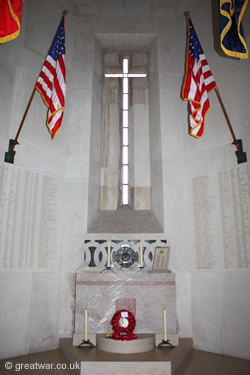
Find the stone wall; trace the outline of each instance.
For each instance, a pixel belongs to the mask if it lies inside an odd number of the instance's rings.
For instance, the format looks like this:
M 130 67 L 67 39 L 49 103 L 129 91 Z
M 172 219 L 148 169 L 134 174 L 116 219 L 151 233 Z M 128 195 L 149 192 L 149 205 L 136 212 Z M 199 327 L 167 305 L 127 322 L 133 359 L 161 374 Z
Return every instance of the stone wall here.
M 82 251 L 85 239 L 89 237 L 88 226 L 96 217 L 98 210 L 100 172 L 102 99 L 100 56 L 102 52 L 96 40 L 98 34 L 124 34 L 155 35 L 150 52 L 149 88 L 150 160 L 153 214 L 160 224 L 161 230 L 154 238 L 166 238 L 171 248 L 170 269 L 176 274 L 176 284 L 178 332 L 180 337 L 193 337 L 195 348 L 247 358 L 250 352 L 249 333 L 249 219 L 249 162 L 238 166 L 230 133 L 214 92 L 209 95 L 211 108 L 206 118 L 205 136 L 199 141 L 188 136 L 187 105 L 180 97 L 185 65 L 186 31 L 184 11 L 189 10 L 197 33 L 222 96 L 237 137 L 243 140 L 244 149 L 250 156 L 249 119 L 249 60 L 228 59 L 217 49 L 218 29 L 216 1 L 156 1 L 146 0 L 72 1 L 26 0 L 23 4 L 21 33 L 17 39 L 1 46 L 0 107 L 1 114 L 0 147 L 2 158 L 0 187 L 1 201 L 0 225 L 1 267 L 1 303 L 0 322 L 1 336 L 0 357 L 4 358 L 55 348 L 59 337 L 70 337 L 74 329 L 75 272 L 82 263 Z M 6 166 L 3 161 L 10 137 L 14 138 L 35 83 L 63 12 L 65 8 L 69 11 L 66 20 L 66 44 L 67 92 L 65 114 L 62 127 L 55 140 L 51 140 L 45 124 L 47 110 L 38 94 L 34 98 L 16 149 L 15 164 Z M 250 32 L 250 11 L 248 6 L 243 21 L 248 45 Z M 138 239 L 152 238 L 149 231 L 135 234 L 132 230 L 129 238 Z M 111 229 L 104 237 L 121 238 L 121 234 L 113 235 Z

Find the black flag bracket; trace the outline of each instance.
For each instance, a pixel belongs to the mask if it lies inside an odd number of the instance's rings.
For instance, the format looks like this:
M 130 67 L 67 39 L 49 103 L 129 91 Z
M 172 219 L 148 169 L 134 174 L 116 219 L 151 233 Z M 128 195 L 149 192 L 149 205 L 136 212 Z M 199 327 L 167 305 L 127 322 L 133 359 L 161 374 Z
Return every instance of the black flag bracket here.
M 5 152 L 5 160 L 3 161 L 14 164 L 14 159 L 16 151 L 14 151 L 14 147 L 19 144 L 17 140 L 13 139 L 10 139 L 9 142 L 9 147 L 8 152 Z
M 237 149 L 236 153 L 235 151 L 237 158 L 238 164 L 242 163 L 247 162 L 247 157 L 246 152 L 243 152 L 243 148 L 242 141 L 241 139 L 236 139 L 232 144 L 236 145 Z

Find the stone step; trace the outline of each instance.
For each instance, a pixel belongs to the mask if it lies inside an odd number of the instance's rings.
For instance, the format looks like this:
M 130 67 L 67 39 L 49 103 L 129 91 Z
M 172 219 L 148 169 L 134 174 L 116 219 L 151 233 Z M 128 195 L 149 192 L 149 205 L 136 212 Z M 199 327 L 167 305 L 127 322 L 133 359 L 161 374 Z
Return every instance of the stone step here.
M 192 350 L 193 342 L 191 338 L 185 338 L 179 339 L 179 345 L 174 348 L 166 346 L 160 348 L 156 347 L 152 350 L 144 353 L 129 354 L 111 353 L 105 352 L 95 347 L 92 348 L 85 346 L 79 348 L 72 345 L 72 339 L 64 338 L 59 340 L 59 348 L 67 359 L 72 363 L 79 363 L 81 368 L 80 373 L 82 375 L 98 375 L 96 374 L 109 375 L 115 374 L 124 375 L 148 375 L 154 373 L 154 375 L 172 375 Z

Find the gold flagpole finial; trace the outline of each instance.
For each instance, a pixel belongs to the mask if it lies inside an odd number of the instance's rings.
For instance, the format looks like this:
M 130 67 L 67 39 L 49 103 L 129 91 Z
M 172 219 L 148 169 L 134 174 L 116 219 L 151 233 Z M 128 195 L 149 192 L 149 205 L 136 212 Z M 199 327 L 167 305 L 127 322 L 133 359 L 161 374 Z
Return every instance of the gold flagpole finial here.
M 189 17 L 189 11 L 187 11 L 183 14 L 187 17 Z
M 63 15 L 67 15 L 68 13 L 67 9 L 66 11 L 65 9 L 63 12 Z

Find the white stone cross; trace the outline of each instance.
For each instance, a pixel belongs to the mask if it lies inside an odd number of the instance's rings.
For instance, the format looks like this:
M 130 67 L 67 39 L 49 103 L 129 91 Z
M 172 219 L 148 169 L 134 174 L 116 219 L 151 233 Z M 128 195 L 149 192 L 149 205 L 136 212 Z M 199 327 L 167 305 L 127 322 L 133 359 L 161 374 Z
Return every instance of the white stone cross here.
M 129 201 L 129 175 L 128 170 L 129 172 L 128 162 L 129 158 L 128 157 L 128 121 L 129 99 L 129 78 L 144 78 L 148 75 L 144 73 L 128 73 L 129 58 L 123 58 L 122 63 L 122 73 L 112 74 L 114 73 L 105 73 L 105 77 L 112 78 L 122 78 L 122 205 L 128 205 Z

